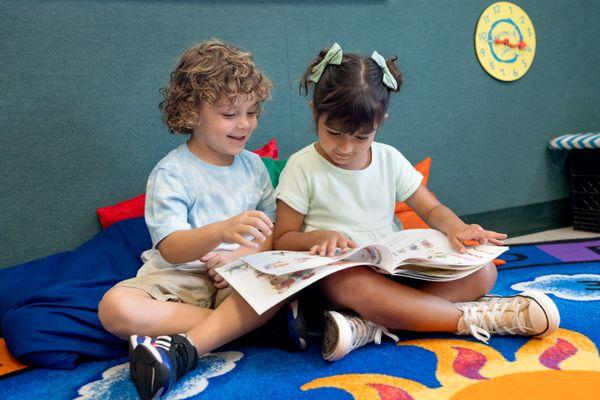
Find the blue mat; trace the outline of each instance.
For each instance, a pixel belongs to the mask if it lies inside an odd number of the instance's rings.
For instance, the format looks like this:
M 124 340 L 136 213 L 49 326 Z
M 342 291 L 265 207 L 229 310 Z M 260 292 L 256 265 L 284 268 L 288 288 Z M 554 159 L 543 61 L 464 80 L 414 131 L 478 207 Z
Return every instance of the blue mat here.
M 122 221 L 99 233 L 93 238 L 73 251 L 60 253 L 10 268 L 0 269 L 0 334 L 5 340 L 11 354 L 25 364 L 50 368 L 71 369 L 83 360 L 115 358 L 126 354 L 126 347 L 121 340 L 105 331 L 100 324 L 97 313 L 98 303 L 106 291 L 119 281 L 134 276 L 141 265 L 139 256 L 143 250 L 151 247 L 149 235 L 143 218 Z
M 503 257 L 508 263 L 501 267 L 498 282 L 493 292 L 504 295 L 530 288 L 545 291 L 555 300 L 561 313 L 561 329 L 552 336 L 542 339 L 494 337 L 488 346 L 468 338 L 449 335 L 427 335 L 405 334 L 398 345 L 388 342 L 379 346 L 370 345 L 357 350 L 339 362 L 327 363 L 321 359 L 317 337 L 306 353 L 296 354 L 268 348 L 244 347 L 228 347 L 202 358 L 198 368 L 180 381 L 167 398 L 254 399 L 260 398 L 281 399 L 447 399 L 505 398 L 550 399 L 578 398 L 579 394 L 597 398 L 600 385 L 600 359 L 598 352 L 600 335 L 600 238 L 596 239 L 513 246 Z M 135 389 L 129 379 L 127 359 L 123 357 L 105 361 L 84 363 L 71 371 L 44 369 L 29 370 L 0 380 L 0 399 L 121 399 L 136 398 Z

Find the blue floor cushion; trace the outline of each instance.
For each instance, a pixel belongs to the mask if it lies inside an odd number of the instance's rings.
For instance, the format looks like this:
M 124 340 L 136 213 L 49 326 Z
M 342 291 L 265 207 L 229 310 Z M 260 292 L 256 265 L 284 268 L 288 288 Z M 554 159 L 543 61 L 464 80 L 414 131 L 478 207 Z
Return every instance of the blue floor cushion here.
M 5 339 L 10 353 L 24 364 L 49 368 L 71 369 L 84 359 L 108 359 L 126 355 L 126 343 L 104 330 L 99 321 L 97 313 L 98 303 L 105 292 L 118 282 L 134 276 L 141 265 L 140 253 L 152 246 L 143 217 L 119 222 L 100 232 L 96 236 L 73 251 L 60 253 L 5 269 L 0 269 L 0 334 Z

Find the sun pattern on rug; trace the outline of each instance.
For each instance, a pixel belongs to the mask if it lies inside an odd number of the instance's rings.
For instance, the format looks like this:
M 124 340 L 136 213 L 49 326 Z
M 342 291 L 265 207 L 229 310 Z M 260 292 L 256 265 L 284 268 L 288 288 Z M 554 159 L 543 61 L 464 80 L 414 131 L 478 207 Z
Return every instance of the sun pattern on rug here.
M 349 393 L 357 400 L 430 400 L 447 399 L 456 400 L 509 399 L 514 400 L 523 399 L 532 400 L 600 398 L 599 390 L 600 374 L 600 358 L 595 344 L 586 336 L 574 331 L 561 329 L 544 339 L 531 339 L 515 353 L 515 361 L 507 361 L 502 354 L 490 346 L 466 340 L 438 339 L 421 339 L 399 343 L 403 346 L 417 346 L 435 353 L 438 359 L 436 374 L 440 387 L 431 388 L 412 380 L 377 374 L 346 374 L 316 379 L 300 387 L 304 391 L 326 387 L 340 389 Z

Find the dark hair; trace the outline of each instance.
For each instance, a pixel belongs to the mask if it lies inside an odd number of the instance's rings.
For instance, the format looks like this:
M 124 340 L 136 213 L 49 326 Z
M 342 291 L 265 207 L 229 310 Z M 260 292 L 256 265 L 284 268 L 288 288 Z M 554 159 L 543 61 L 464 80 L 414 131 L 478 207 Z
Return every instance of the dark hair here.
M 386 60 L 386 64 L 397 82 L 397 88 L 393 90 L 383 84 L 383 70 L 373 59 L 355 54 L 344 54 L 340 65 L 329 64 L 325 68 L 319 80 L 316 84 L 308 78 L 314 66 L 321 62 L 327 53 L 327 48 L 321 51 L 317 58 L 310 63 L 301 79 L 300 86 L 300 93 L 306 97 L 310 87 L 314 84 L 312 97 L 316 122 L 321 115 L 326 115 L 326 124 L 345 133 L 353 134 L 371 132 L 382 123 L 388 110 L 390 95 L 392 91 L 399 91 L 402 83 L 402 75 L 395 63 L 397 56 Z
M 230 44 L 222 42 L 217 39 L 212 39 L 195 46 L 184 52 L 180 58 L 176 68 L 172 71 L 169 85 L 161 89 L 164 99 L 160 104 L 160 108 L 164 122 L 172 133 L 192 133 L 194 123 L 197 119 L 199 110 L 202 104 L 213 104 L 223 98 L 233 105 L 239 95 L 256 95 L 260 103 L 269 97 L 272 84 L 269 79 L 265 76 L 255 67 L 251 53 L 242 50 Z

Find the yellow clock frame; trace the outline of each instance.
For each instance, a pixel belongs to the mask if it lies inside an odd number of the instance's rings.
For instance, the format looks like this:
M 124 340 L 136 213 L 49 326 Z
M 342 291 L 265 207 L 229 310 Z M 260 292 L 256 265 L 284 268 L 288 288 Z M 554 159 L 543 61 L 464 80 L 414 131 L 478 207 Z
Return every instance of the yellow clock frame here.
M 479 61 L 484 70 L 493 77 L 502 81 L 514 81 L 525 75 L 532 65 L 536 48 L 536 37 L 534 27 L 527 13 L 515 4 L 508 2 L 496 2 L 489 6 L 480 16 L 475 33 L 475 50 Z

